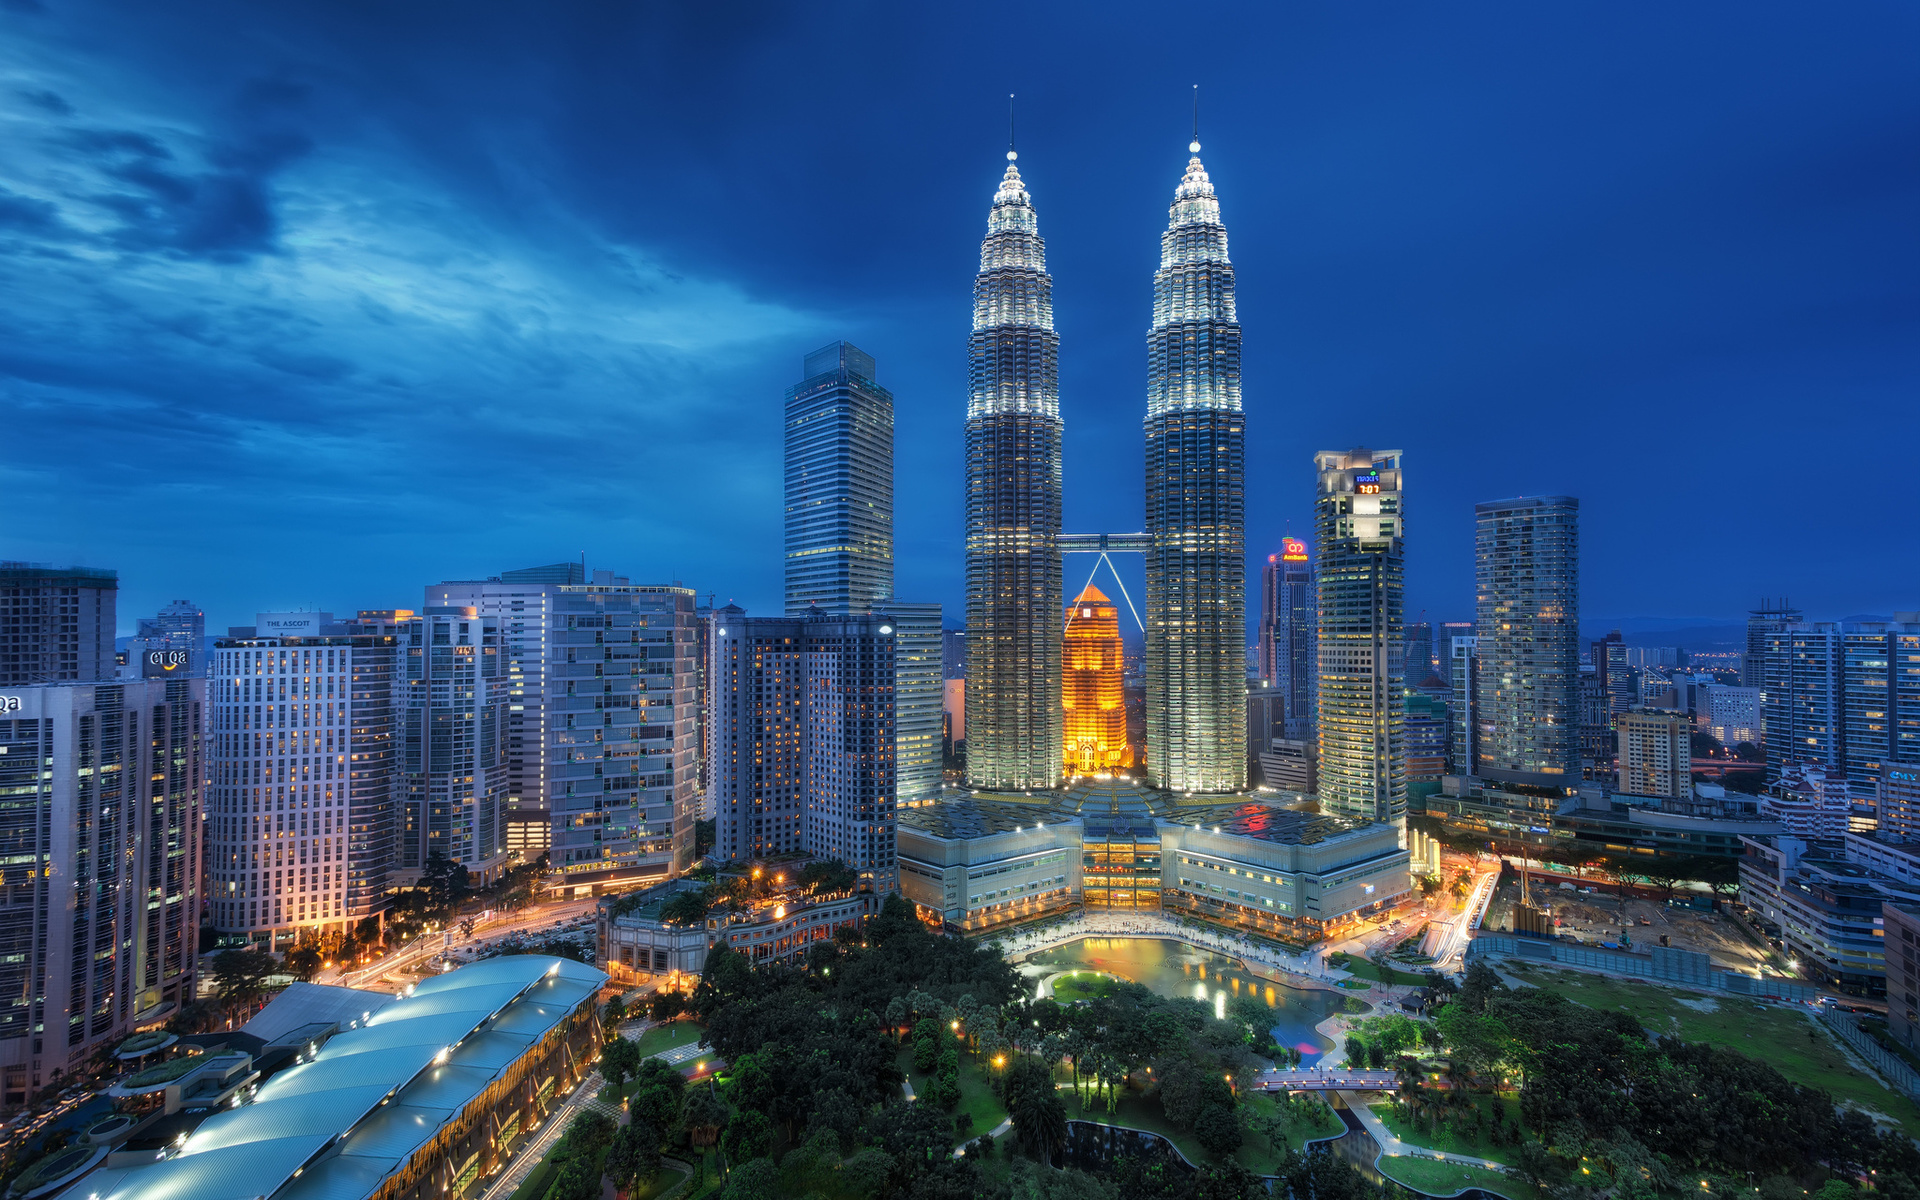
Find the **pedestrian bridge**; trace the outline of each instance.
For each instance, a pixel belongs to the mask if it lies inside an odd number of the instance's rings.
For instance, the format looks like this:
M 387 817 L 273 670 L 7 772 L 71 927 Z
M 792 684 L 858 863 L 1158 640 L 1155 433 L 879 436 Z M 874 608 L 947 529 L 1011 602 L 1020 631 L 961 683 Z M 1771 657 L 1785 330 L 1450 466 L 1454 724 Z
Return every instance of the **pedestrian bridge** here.
M 1270 1091 L 1333 1091 L 1338 1090 L 1391 1091 L 1398 1089 L 1399 1081 L 1395 1071 L 1386 1070 L 1358 1069 L 1337 1066 L 1262 1071 L 1256 1076 L 1254 1086 Z

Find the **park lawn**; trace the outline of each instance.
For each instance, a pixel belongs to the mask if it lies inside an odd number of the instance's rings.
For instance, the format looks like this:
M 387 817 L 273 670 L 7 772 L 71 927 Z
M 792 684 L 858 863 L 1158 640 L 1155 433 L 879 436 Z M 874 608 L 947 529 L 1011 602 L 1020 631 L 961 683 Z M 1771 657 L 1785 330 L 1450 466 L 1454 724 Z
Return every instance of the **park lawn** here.
M 1111 978 L 1090 973 L 1078 973 L 1055 980 L 1053 987 L 1054 998 L 1062 1004 L 1078 1000 L 1092 1000 L 1110 995 L 1118 988 L 1118 983 Z
M 1370 1109 L 1394 1135 L 1409 1144 L 1446 1152 L 1473 1156 L 1511 1165 L 1520 1147 L 1507 1145 L 1495 1145 L 1487 1139 L 1466 1136 L 1455 1126 L 1442 1124 L 1437 1131 L 1429 1133 L 1426 1129 L 1399 1116 L 1390 1101 L 1369 1105 Z M 1479 1093 L 1467 1093 L 1475 1108 L 1486 1114 L 1490 1125 L 1493 1096 Z M 1518 1101 L 1507 1105 L 1507 1115 L 1510 1121 L 1518 1116 Z
M 1560 992 L 1575 1001 L 1597 1009 L 1627 1011 L 1644 1026 L 1658 1033 L 1732 1048 L 1771 1065 L 1792 1081 L 1824 1090 L 1837 1100 L 1896 1121 L 1909 1136 L 1920 1137 L 1920 1107 L 1853 1067 L 1834 1041 L 1815 1026 L 1813 1017 L 1801 1008 L 1758 1004 L 1743 997 L 1698 995 L 1641 982 L 1548 968 L 1535 968 L 1517 972 L 1526 981 Z M 1714 1004 L 1710 1011 L 1695 1006 Z
M 1290 1122 L 1285 1129 L 1286 1147 L 1269 1147 L 1277 1155 L 1283 1155 L 1285 1150 L 1301 1150 L 1308 1139 L 1328 1137 L 1345 1132 L 1345 1126 L 1331 1109 L 1322 1104 L 1315 1109 L 1321 1119 L 1315 1126 L 1299 1121 Z M 1250 1091 L 1241 1098 L 1241 1106 L 1260 1111 L 1278 1110 L 1280 1102 L 1276 1097 L 1261 1091 Z M 1245 1156 L 1247 1147 L 1243 1146 L 1242 1151 L 1238 1156 L 1244 1165 L 1248 1165 Z M 1257 1140 L 1259 1135 L 1248 1133 L 1248 1143 Z M 1267 1175 L 1274 1172 L 1260 1172 Z
M 963 1112 L 973 1117 L 972 1127 L 965 1135 L 953 1134 L 955 1144 L 989 1133 L 1009 1116 L 992 1088 L 992 1083 L 983 1067 L 963 1053 L 959 1064 L 958 1079 L 961 1099 L 951 1115 L 955 1119 Z M 908 1042 L 896 1059 L 900 1070 L 908 1077 L 917 1098 L 916 1103 L 922 1102 L 933 1076 L 916 1071 L 913 1067 L 912 1043 Z
M 1408 985 L 1425 985 L 1425 975 L 1400 971 L 1390 968 L 1383 970 L 1370 961 L 1350 955 L 1341 967 L 1355 977 L 1382 983 Z
M 696 1022 L 684 1020 L 675 1021 L 650 1028 L 638 1040 L 640 1055 L 644 1058 L 669 1050 L 697 1042 L 703 1030 Z
M 1377 1163 L 1381 1173 L 1405 1186 L 1432 1196 L 1449 1196 L 1468 1188 L 1475 1187 L 1516 1200 L 1544 1200 L 1542 1193 L 1531 1185 L 1496 1171 L 1468 1165 L 1410 1156 L 1382 1156 Z

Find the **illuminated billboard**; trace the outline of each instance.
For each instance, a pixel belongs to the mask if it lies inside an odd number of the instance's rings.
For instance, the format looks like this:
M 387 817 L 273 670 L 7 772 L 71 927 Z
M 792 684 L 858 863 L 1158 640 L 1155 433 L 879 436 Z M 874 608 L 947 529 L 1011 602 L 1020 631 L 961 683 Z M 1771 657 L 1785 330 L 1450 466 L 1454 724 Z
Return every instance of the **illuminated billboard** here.
M 1284 538 L 1283 545 L 1282 560 L 1288 562 L 1304 562 L 1308 560 L 1307 544 L 1301 539 Z

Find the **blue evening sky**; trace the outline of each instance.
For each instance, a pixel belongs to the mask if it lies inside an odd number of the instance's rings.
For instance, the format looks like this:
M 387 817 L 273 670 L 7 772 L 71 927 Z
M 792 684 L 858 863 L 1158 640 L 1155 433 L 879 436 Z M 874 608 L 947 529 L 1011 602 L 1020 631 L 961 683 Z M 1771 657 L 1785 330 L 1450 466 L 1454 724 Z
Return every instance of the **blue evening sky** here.
M 1313 451 L 1364 444 L 1407 452 L 1410 618 L 1462 619 L 1472 611 L 1472 503 L 1521 493 L 1571 493 L 1582 500 L 1586 615 L 1724 619 L 1783 591 L 1819 617 L 1920 608 L 1912 461 L 1920 417 L 1920 9 L 1908 4 L 1151 4 L 121 3 L 0 1 L 0 557 L 118 567 L 123 628 L 173 597 L 202 602 L 215 629 L 267 608 L 416 606 L 425 582 L 574 557 L 769 611 L 780 599 L 780 401 L 806 350 L 843 336 L 874 354 L 897 402 L 898 593 L 961 603 L 961 442 L 972 273 L 1004 147 L 1006 93 L 1019 92 L 1020 159 L 1048 241 L 1061 346 L 1069 529 L 1139 529 L 1146 331 L 1160 230 L 1185 158 L 1191 85 L 1201 83 L 1203 153 L 1224 202 L 1244 324 L 1251 556 L 1309 525 Z

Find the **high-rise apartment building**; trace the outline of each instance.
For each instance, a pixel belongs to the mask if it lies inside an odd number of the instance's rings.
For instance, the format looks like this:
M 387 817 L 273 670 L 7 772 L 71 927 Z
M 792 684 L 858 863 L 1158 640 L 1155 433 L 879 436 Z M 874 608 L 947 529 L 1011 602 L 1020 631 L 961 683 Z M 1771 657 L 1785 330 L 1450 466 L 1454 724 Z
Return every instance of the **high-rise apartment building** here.
M 1843 726 L 1842 631 L 1834 622 L 1792 622 L 1765 634 L 1759 657 L 1764 666 L 1762 697 L 1767 756 L 1767 785 L 1776 788 L 1785 770 L 1793 764 L 1818 764 L 1828 776 L 1839 776 L 1844 766 Z
M 476 882 L 488 882 L 506 866 L 507 725 L 510 694 L 498 617 L 482 616 L 474 606 L 431 606 L 401 624 L 395 703 L 401 736 L 397 871 L 416 877 L 438 858 L 466 869 Z
M 398 811 L 405 790 L 399 774 L 404 730 L 395 707 L 405 620 L 414 614 L 403 611 L 327 625 L 307 636 L 235 636 L 216 641 L 210 664 L 209 791 L 206 804 L 208 913 L 215 929 L 277 949 L 307 933 L 348 933 L 365 919 L 382 917 L 396 862 Z
M 1766 661 L 1770 648 L 1770 636 L 1784 629 L 1787 625 L 1802 622 L 1803 614 L 1784 599 L 1777 602 L 1764 598 L 1759 607 L 1748 612 L 1746 653 L 1742 663 L 1743 685 L 1750 687 L 1766 687 Z
M 1062 777 L 1060 648 L 1063 602 L 1061 554 L 1056 540 L 1061 526 L 1063 429 L 1058 398 L 1058 336 L 1053 327 L 1051 288 L 1037 217 L 1010 150 L 1008 166 L 992 204 L 975 287 L 967 422 L 966 565 L 968 657 L 966 707 L 968 781 L 980 788 L 1052 788 Z
M 876 382 L 876 360 L 851 344 L 840 340 L 804 356 L 802 381 L 787 390 L 785 409 L 785 600 L 787 613 L 797 614 L 816 604 L 828 611 L 861 611 L 893 595 L 894 450 L 893 396 Z
M 700 618 L 690 610 L 691 590 L 679 586 L 635 585 L 626 576 L 574 562 L 506 571 L 488 580 L 444 582 L 425 589 L 429 606 L 466 606 L 498 621 L 507 701 L 505 829 L 507 851 L 531 862 L 564 832 L 579 885 L 660 875 L 664 864 L 691 857 L 691 828 L 701 796 L 702 670 L 699 658 Z M 594 788 L 587 779 L 605 779 L 609 759 L 647 759 L 641 808 L 652 815 L 645 824 L 621 820 L 610 842 L 610 826 L 582 814 L 607 811 L 608 796 L 618 790 L 631 809 L 630 788 Z M 619 717 L 617 736 L 603 736 L 590 754 L 576 736 L 592 703 L 579 699 L 598 689 L 603 717 L 609 710 Z M 662 822 L 675 829 L 686 825 L 684 855 L 675 855 L 680 834 L 661 834 Z M 613 776 L 633 776 L 634 761 L 621 761 Z M 610 856 L 595 848 L 618 846 Z M 559 854 L 549 864 L 563 871 Z
M 1410 690 L 1405 696 L 1405 740 L 1407 763 L 1406 771 L 1409 782 L 1431 782 L 1439 780 L 1447 772 L 1448 752 L 1448 714 L 1446 704 Z
M 1637 708 L 1617 716 L 1619 791 L 1628 795 L 1684 799 L 1692 797 L 1691 756 L 1691 721 L 1684 712 Z
M 1761 690 L 1757 687 L 1733 686 L 1714 684 L 1706 688 L 1707 725 L 1710 735 L 1729 748 L 1745 743 L 1758 747 L 1762 745 Z
M 122 674 L 125 678 L 148 678 L 179 674 L 204 674 L 203 652 L 205 629 L 204 612 L 190 601 L 176 600 L 161 609 L 155 617 L 138 619 L 136 635 L 128 640 L 125 655 L 126 667 Z
M 1477 654 L 1477 639 L 1470 635 L 1455 635 L 1449 640 L 1451 697 L 1449 701 L 1450 738 L 1449 743 L 1449 767 L 1451 774 L 1471 776 L 1476 766 L 1479 741 L 1479 728 L 1475 702 L 1478 686 L 1479 664 Z
M 0 1102 L 21 1106 L 59 1074 L 71 1075 L 142 1023 L 193 1001 L 202 874 L 200 839 L 204 679 L 173 678 L 134 682 L 8 684 L 0 694 L 0 830 L 7 849 L 0 890 Z M 55 617 L 80 598 L 59 589 L 82 585 L 47 583 Z M 61 668 L 58 647 L 38 660 Z
M 1319 556 L 1315 585 L 1318 604 L 1318 781 L 1322 808 L 1335 816 L 1404 824 L 1406 801 L 1403 694 L 1405 690 L 1402 632 L 1404 616 L 1404 507 L 1402 451 L 1351 450 L 1316 454 L 1317 481 L 1315 543 Z
M 967 653 L 966 631 L 962 629 L 942 629 L 942 644 L 943 680 L 962 680 L 966 679 Z
M 1065 616 L 1063 642 L 1063 721 L 1065 729 L 1064 758 L 1069 776 L 1105 773 L 1133 763 L 1127 742 L 1123 685 L 1124 657 L 1116 607 L 1098 588 L 1089 584 L 1073 601 Z
M 0 561 L 0 687 L 47 682 L 81 682 L 113 679 L 116 674 L 116 619 L 117 573 L 111 570 L 79 567 L 62 568 L 16 561 Z
M 1550 495 L 1476 504 L 1476 618 L 1479 667 L 1475 717 L 1480 726 L 1475 775 L 1494 782 L 1545 787 L 1574 787 L 1580 781 L 1578 500 Z
M 1841 625 L 1841 667 L 1843 694 L 1843 766 L 1856 799 L 1873 800 L 1884 767 L 1894 764 L 1920 764 L 1920 614 L 1901 613 L 1894 622 L 1854 622 Z
M 714 695 L 710 777 L 717 818 L 715 854 L 736 863 L 798 852 L 843 861 L 879 894 L 895 890 L 894 627 L 884 615 L 811 612 L 807 615 L 755 618 L 731 604 L 717 612 L 709 677 Z
M 1155 279 L 1153 323 L 1148 336 L 1150 367 L 1146 423 L 1146 596 L 1147 773 L 1156 786 L 1183 792 L 1236 792 L 1246 787 L 1245 698 L 1245 438 L 1241 388 L 1241 328 L 1237 318 L 1234 271 L 1216 192 L 1200 159 L 1197 139 L 1169 212 Z
M 1262 572 L 1262 603 L 1259 628 L 1257 673 L 1269 686 L 1280 689 L 1286 697 L 1287 737 L 1299 739 L 1311 736 L 1311 716 L 1317 646 L 1311 565 L 1306 541 L 1285 537 L 1280 554 L 1270 555 Z M 1250 746 L 1250 753 L 1257 754 L 1264 746 Z

